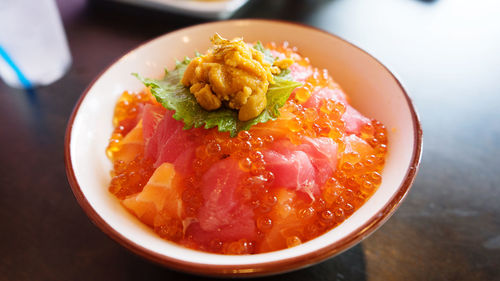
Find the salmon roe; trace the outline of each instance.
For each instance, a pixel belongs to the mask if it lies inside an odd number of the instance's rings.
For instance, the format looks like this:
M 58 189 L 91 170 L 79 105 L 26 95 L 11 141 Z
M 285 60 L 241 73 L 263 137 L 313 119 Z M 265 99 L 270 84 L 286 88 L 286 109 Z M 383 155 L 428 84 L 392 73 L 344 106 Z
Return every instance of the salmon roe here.
M 371 120 L 362 126 L 357 136 L 367 144 L 365 148 L 347 147 L 353 145 L 346 143 L 347 132 L 342 116 L 346 111 L 346 107 L 343 103 L 333 100 L 327 100 L 316 108 L 303 106 L 318 87 L 340 90 L 327 71 L 313 68 L 308 59 L 299 55 L 296 49 L 287 44 L 277 45 L 272 43 L 266 46 L 293 59 L 299 65 L 309 70 L 311 74 L 306 79 L 302 86 L 296 89 L 287 102 L 280 110 L 281 116 L 276 120 L 256 125 L 248 131 L 241 131 L 233 138 L 214 129 L 193 132 L 198 138 L 192 169 L 192 173 L 187 174 L 181 179 L 183 210 L 183 221 L 169 218 L 160 214 L 154 219 L 153 229 L 161 237 L 194 249 L 223 254 L 251 254 L 271 251 L 299 245 L 320 235 L 340 224 L 364 204 L 377 189 L 382 181 L 381 173 L 384 166 L 387 152 L 387 131 L 383 124 L 375 120 Z M 257 235 L 255 240 L 241 239 L 234 241 L 222 241 L 216 238 L 205 244 L 199 243 L 182 231 L 190 221 L 195 220 L 204 201 L 200 187 L 201 179 L 205 172 L 217 162 L 228 157 L 238 160 L 238 166 L 246 175 L 238 182 L 237 195 L 241 202 L 252 206 Z M 338 146 L 338 161 L 337 166 L 321 188 L 321 194 L 313 200 L 305 197 L 291 195 L 282 190 L 270 187 L 276 176 L 265 168 L 266 163 L 263 152 L 279 139 L 288 139 L 292 144 L 300 145 L 305 137 L 315 138 L 322 137 L 331 138 Z M 154 172 L 153 161 L 144 157 L 142 152 L 129 162 L 115 159 L 114 154 L 122 149 L 121 140 L 137 125 L 142 107 L 147 103 L 156 103 L 147 89 L 134 95 L 125 91 L 116 104 L 113 121 L 114 129 L 106 153 L 113 162 L 112 179 L 108 190 L 121 200 L 141 191 Z M 284 237 L 280 243 L 267 243 L 269 237 L 276 235 L 273 230 L 282 223 L 276 213 L 287 207 L 301 223 L 288 227 L 279 233 Z

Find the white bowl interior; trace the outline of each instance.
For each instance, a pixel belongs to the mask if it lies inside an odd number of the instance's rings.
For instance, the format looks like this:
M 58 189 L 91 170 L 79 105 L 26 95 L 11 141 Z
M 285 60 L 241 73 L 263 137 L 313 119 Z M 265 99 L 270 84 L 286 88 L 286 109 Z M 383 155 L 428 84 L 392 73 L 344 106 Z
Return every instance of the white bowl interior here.
M 82 192 L 92 207 L 102 219 L 125 238 L 154 252 L 180 260 L 198 263 L 226 265 L 263 263 L 313 252 L 333 242 L 346 237 L 360 227 L 369 219 L 379 214 L 380 210 L 388 203 L 398 190 L 406 175 L 411 162 L 415 138 L 411 110 L 403 91 L 388 70 L 366 53 L 340 39 L 323 32 L 306 27 L 279 22 L 240 20 L 242 21 L 217 22 L 180 30 L 165 35 L 139 47 L 122 58 L 114 64 L 97 79 L 82 102 L 75 118 L 71 134 L 70 151 L 75 176 Z M 124 90 L 133 91 L 140 91 L 143 87 L 131 73 L 136 72 L 148 77 L 161 77 L 164 68 L 171 69 L 174 65 L 174 59 L 193 55 L 195 50 L 203 52 L 209 47 L 209 38 L 215 31 L 228 38 L 244 36 L 245 41 L 278 42 L 289 41 L 291 45 L 298 47 L 301 54 L 309 57 L 313 65 L 328 70 L 349 96 L 354 107 L 369 117 L 375 118 L 385 124 L 388 129 L 389 139 L 389 152 L 383 174 L 383 182 L 373 196 L 357 211 L 342 224 L 322 236 L 294 248 L 269 253 L 246 256 L 229 256 L 209 254 L 187 249 L 161 239 L 151 230 L 126 211 L 108 191 L 111 164 L 104 154 L 112 129 L 111 123 L 115 102 Z

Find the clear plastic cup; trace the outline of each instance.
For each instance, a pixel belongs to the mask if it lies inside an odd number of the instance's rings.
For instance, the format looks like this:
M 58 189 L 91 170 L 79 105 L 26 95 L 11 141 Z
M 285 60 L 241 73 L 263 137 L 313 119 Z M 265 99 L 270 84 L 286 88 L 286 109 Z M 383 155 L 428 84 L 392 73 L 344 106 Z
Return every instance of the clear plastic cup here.
M 0 0 L 0 76 L 9 86 L 20 88 L 29 88 L 51 84 L 63 76 L 71 65 L 71 57 L 64 30 L 55 0 Z

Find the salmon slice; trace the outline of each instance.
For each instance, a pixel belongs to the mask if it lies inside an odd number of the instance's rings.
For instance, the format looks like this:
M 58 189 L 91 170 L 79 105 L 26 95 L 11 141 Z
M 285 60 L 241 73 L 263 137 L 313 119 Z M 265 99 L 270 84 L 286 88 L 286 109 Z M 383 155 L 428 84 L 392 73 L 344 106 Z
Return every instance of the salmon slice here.
M 312 223 L 314 220 L 314 214 L 299 214 L 299 211 L 307 206 L 307 203 L 301 199 L 295 191 L 283 188 L 276 191 L 277 202 L 268 215 L 272 222 L 272 227 L 265 235 L 265 237 L 259 245 L 259 252 L 268 252 L 286 248 L 291 246 L 295 246 L 297 242 L 301 243 L 299 236 L 303 236 L 305 226 Z
M 353 164 L 359 161 L 364 159 L 368 156 L 374 154 L 374 150 L 366 141 L 355 135 L 351 135 L 344 137 L 345 149 L 342 154 L 342 159 L 341 157 L 342 162 L 346 161 L 346 154 L 355 153 L 359 154 L 359 156 L 358 160 L 350 160 L 349 162 L 353 163 Z
M 172 218 L 182 218 L 182 208 L 181 191 L 175 177 L 176 173 L 175 172 L 174 165 L 170 163 L 162 163 L 155 171 L 142 191 L 129 197 L 122 201 L 123 205 L 145 223 L 151 226 L 154 226 L 155 217 L 161 212 L 163 216 L 168 216 Z
M 142 153 L 144 149 L 143 132 L 143 123 L 141 119 L 136 125 L 119 143 L 120 147 L 118 151 L 114 152 L 113 156 L 114 160 L 129 162 L 133 160 L 137 155 Z

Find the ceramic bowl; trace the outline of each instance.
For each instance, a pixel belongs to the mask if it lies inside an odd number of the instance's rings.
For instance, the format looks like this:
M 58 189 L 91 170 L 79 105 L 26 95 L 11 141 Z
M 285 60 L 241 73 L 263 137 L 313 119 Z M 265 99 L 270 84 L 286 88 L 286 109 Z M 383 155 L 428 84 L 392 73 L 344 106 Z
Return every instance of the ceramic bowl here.
M 125 55 L 110 66 L 94 80 L 81 96 L 68 123 L 65 144 L 65 159 L 68 178 L 73 191 L 79 203 L 93 222 L 112 238 L 133 252 L 150 260 L 177 270 L 198 274 L 220 276 L 251 276 L 272 274 L 294 270 L 314 264 L 345 251 L 372 233 L 390 217 L 406 196 L 415 177 L 421 156 L 422 134 L 418 117 L 409 97 L 400 83 L 388 69 L 368 53 L 334 35 L 311 27 L 284 22 L 261 20 L 233 20 L 203 24 L 182 29 L 163 35 L 140 46 Z M 352 103 L 360 112 L 385 124 L 388 130 L 389 148 L 381 186 L 364 205 L 340 225 L 323 235 L 296 247 L 269 253 L 239 256 L 218 255 L 187 249 L 162 239 L 122 207 L 119 202 L 108 190 L 112 165 L 105 155 L 105 149 L 112 131 L 112 119 L 115 102 L 125 89 L 132 92 L 142 90 L 143 86 L 131 73 L 136 72 L 148 77 L 161 77 L 165 68 L 174 68 L 174 59 L 193 55 L 195 51 L 203 52 L 210 46 L 209 37 L 216 32 L 227 38 L 242 37 L 248 42 L 280 42 L 287 41 L 298 49 L 301 54 L 308 57 L 314 66 L 327 69 L 350 97 Z

